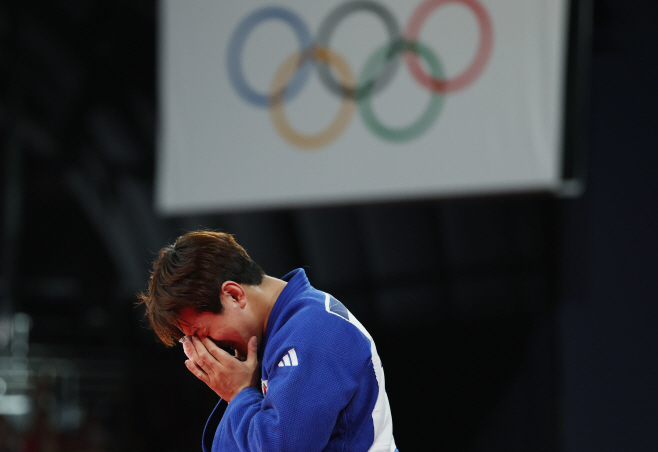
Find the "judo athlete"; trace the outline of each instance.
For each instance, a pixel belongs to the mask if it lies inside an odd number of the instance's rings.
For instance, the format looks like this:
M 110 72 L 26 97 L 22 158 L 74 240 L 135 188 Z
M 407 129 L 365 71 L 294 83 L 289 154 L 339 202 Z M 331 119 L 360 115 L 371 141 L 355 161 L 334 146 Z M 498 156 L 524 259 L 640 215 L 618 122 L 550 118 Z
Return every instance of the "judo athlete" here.
M 372 338 L 345 306 L 330 295 L 312 287 L 303 269 L 296 269 L 280 279 L 267 276 L 230 234 L 208 231 L 195 231 L 179 237 L 174 244 L 163 248 L 154 262 L 147 290 L 139 295 L 151 326 L 163 344 L 171 346 L 180 341 L 188 358 L 185 363 L 188 369 L 219 396 L 220 400 L 207 422 L 202 439 L 203 452 L 250 451 L 371 451 L 394 452 L 396 448 L 392 431 L 392 418 L 384 383 L 384 371 Z

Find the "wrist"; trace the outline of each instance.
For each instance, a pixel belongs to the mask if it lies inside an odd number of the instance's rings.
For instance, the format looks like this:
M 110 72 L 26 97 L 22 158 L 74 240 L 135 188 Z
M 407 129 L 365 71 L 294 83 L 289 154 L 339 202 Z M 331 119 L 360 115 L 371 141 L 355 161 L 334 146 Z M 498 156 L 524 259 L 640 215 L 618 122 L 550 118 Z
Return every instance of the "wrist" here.
M 258 389 L 252 386 L 245 386 L 235 393 L 231 399 L 222 398 L 222 399 L 227 401 L 227 403 L 229 403 L 237 398 L 241 397 L 241 396 L 249 393 L 249 389 Z

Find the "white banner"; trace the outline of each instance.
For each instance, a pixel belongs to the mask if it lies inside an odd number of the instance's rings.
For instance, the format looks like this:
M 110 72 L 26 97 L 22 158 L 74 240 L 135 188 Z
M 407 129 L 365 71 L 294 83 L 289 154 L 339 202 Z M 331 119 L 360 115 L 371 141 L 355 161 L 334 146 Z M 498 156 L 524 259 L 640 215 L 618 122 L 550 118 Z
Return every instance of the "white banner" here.
M 560 178 L 568 0 L 407 0 L 330 2 L 319 0 L 265 2 L 252 0 L 162 1 L 160 27 L 160 113 L 156 192 L 157 208 L 167 214 L 301 206 L 362 201 L 392 200 L 531 190 L 555 190 L 561 183 Z

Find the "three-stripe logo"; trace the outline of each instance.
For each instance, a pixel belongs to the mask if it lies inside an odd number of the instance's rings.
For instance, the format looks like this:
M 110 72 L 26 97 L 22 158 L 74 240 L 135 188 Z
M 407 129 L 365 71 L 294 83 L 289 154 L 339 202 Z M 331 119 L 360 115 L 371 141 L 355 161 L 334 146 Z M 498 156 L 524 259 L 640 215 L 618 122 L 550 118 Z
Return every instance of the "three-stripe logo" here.
M 292 348 L 284 355 L 282 360 L 280 361 L 278 365 L 279 367 L 290 366 L 297 366 L 298 364 L 298 360 L 296 352 L 294 348 Z

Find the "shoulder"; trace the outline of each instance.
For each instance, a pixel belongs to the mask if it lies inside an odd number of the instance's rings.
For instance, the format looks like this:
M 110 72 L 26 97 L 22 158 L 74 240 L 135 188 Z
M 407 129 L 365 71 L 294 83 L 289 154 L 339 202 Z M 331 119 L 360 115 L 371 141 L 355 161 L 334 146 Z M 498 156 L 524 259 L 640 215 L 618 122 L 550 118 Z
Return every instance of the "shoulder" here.
M 360 324 L 353 322 L 354 318 L 345 307 L 333 297 L 320 291 L 302 293 L 287 307 L 286 320 L 273 334 L 268 340 L 268 348 L 266 352 L 265 361 L 270 357 L 275 360 L 281 359 L 278 355 L 285 353 L 290 347 L 299 347 L 315 349 L 339 358 L 353 359 L 359 356 L 370 357 L 370 340 L 366 332 L 360 329 Z

